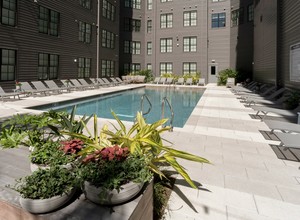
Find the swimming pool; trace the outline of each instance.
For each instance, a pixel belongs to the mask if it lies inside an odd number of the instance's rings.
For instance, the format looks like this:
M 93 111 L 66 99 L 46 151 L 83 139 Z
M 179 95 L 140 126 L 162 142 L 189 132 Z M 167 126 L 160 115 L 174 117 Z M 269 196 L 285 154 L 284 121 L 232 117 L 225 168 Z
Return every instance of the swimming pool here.
M 198 89 L 182 89 L 168 87 L 166 88 L 142 88 L 115 93 L 107 95 L 103 95 L 98 97 L 70 103 L 56 103 L 49 105 L 36 107 L 33 109 L 48 110 L 52 109 L 57 110 L 65 110 L 70 112 L 74 105 L 77 105 L 76 115 L 88 115 L 95 114 L 99 117 L 112 119 L 113 117 L 111 111 L 115 112 L 121 120 L 130 121 L 134 121 L 137 111 L 141 111 L 141 98 L 145 93 L 152 104 L 152 108 L 149 114 L 145 115 L 146 121 L 149 123 L 153 123 L 161 118 L 161 107 L 163 98 L 167 97 L 174 110 L 174 116 L 173 127 L 183 127 L 194 108 L 203 94 L 204 90 Z M 164 117 L 169 118 L 171 117 L 171 113 L 167 105 L 166 107 Z M 145 98 L 144 103 L 144 108 L 143 112 L 147 111 L 149 107 L 148 103 Z

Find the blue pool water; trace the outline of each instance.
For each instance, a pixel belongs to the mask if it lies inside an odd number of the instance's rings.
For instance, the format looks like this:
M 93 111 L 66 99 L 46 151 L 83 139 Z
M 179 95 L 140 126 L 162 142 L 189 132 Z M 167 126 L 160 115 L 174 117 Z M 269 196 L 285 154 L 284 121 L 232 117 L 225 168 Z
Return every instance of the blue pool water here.
M 115 112 L 121 120 L 130 121 L 134 121 L 137 111 L 141 111 L 141 98 L 143 94 L 147 95 L 152 104 L 151 112 L 145 116 L 147 123 L 153 123 L 161 118 L 161 106 L 163 98 L 167 97 L 174 110 L 174 118 L 173 127 L 183 127 L 194 108 L 198 102 L 204 91 L 205 90 L 192 90 L 169 88 L 159 89 L 141 88 L 102 96 L 96 97 L 75 103 L 70 103 L 66 104 L 62 103 L 50 106 L 43 107 L 37 109 L 44 110 L 48 110 L 50 109 L 71 111 L 74 105 L 77 105 L 76 115 L 88 115 L 95 114 L 99 117 L 104 118 L 113 118 L 111 111 Z M 170 118 L 171 114 L 168 106 L 166 106 L 164 117 L 166 118 Z M 148 102 L 144 99 L 144 113 L 148 110 L 149 106 Z

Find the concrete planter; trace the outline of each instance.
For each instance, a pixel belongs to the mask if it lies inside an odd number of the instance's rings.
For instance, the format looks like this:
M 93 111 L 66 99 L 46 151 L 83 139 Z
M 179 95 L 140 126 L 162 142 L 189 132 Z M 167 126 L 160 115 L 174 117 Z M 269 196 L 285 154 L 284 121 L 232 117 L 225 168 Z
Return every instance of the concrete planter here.
M 48 169 L 51 167 L 44 165 L 36 164 L 31 162 L 30 164 L 30 168 L 31 172 L 33 172 L 39 169 L 39 168 L 42 169 Z M 65 165 L 62 165 L 60 166 L 69 170 L 71 170 L 73 166 L 71 165 L 73 164 L 69 163 Z
M 97 204 L 108 205 L 113 205 L 123 203 L 127 201 L 128 201 L 139 193 L 143 187 L 144 183 L 136 183 L 130 182 L 122 186 L 119 192 L 116 190 L 110 190 L 104 189 L 100 187 L 99 188 L 92 185 L 88 182 L 86 181 L 84 184 L 84 193 L 87 199 Z
M 21 197 L 19 201 L 21 205 L 21 207 L 29 212 L 37 214 L 40 213 L 47 213 L 57 209 L 61 207 L 70 200 L 75 193 L 76 191 L 74 188 L 72 191 L 67 194 L 63 194 L 62 196 L 55 196 L 51 198 L 47 199 L 31 199 L 23 198 Z

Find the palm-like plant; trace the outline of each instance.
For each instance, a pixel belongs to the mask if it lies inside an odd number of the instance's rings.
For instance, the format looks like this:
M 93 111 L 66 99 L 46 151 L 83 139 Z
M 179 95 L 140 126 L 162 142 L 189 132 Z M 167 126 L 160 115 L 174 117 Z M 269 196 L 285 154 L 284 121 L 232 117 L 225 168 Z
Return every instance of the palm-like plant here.
M 112 143 L 117 145 L 129 147 L 131 154 L 136 154 L 134 153 L 145 155 L 148 160 L 148 164 L 151 171 L 160 175 L 160 177 L 165 177 L 158 167 L 160 163 L 168 164 L 174 168 L 194 189 L 196 186 L 191 179 L 183 167 L 178 163 L 176 159 L 179 158 L 201 163 L 210 163 L 207 159 L 182 151 L 174 149 L 168 146 L 165 146 L 161 137 L 160 134 L 170 129 L 170 127 L 162 127 L 167 121 L 167 119 L 162 119 L 152 124 L 147 124 L 145 120 L 140 112 L 138 111 L 136 121 L 132 127 L 127 131 L 126 127 L 118 117 L 113 112 L 112 114 L 119 124 L 120 128 L 115 127 L 116 132 L 106 129 L 101 131 L 108 136 L 108 140 Z

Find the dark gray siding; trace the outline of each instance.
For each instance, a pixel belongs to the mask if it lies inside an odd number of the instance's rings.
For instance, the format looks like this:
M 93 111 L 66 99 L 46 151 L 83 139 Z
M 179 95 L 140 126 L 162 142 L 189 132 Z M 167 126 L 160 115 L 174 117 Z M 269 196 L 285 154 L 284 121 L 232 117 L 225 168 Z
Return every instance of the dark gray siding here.
M 18 5 L 17 26 L 15 27 L 0 25 L 0 48 L 9 48 L 17 50 L 17 65 L 16 80 L 23 81 L 32 81 L 38 79 L 38 53 L 50 53 L 59 55 L 59 78 L 63 79 L 68 78 L 77 78 L 77 63 L 74 62 L 74 59 L 80 57 L 92 58 L 92 76 L 96 75 L 96 36 L 97 0 L 92 1 L 92 10 L 85 9 L 79 5 L 79 1 L 67 0 L 68 1 L 54 0 L 50 1 L 44 0 L 40 0 L 36 3 L 32 1 L 23 0 L 19 0 Z M 60 13 L 60 29 L 58 37 L 43 34 L 38 32 L 38 6 L 40 5 Z M 92 24 L 92 37 L 91 44 L 86 44 L 78 41 L 78 21 L 81 21 Z M 0 85 L 10 89 L 14 87 L 14 82 L 0 82 Z
M 271 0 L 273 1 L 265 0 L 261 0 L 259 1 L 255 1 L 254 10 L 255 8 L 254 19 L 254 73 L 253 75 L 255 80 L 262 82 L 276 84 L 276 78 L 277 70 L 276 66 L 277 62 L 277 8 L 277 0 Z
M 300 6 L 299 1 L 289 0 L 284 1 L 280 1 L 279 4 L 280 17 L 279 24 L 278 29 L 279 27 L 279 44 L 278 42 L 279 48 L 278 52 L 279 58 L 279 80 L 284 86 L 292 88 L 299 89 L 300 82 L 290 82 L 290 46 L 297 43 L 300 43 L 300 13 L 299 15 Z

